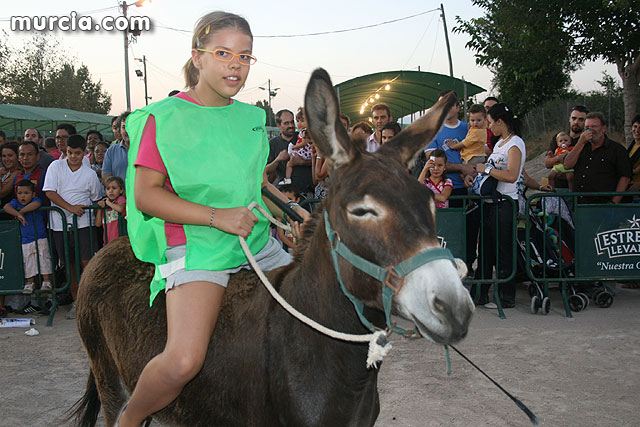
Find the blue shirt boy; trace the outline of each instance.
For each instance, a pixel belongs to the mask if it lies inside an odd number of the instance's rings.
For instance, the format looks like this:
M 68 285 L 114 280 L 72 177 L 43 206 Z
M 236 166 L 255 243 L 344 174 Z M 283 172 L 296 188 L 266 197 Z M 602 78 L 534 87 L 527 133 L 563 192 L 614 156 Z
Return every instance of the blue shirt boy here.
M 20 223 L 21 234 L 22 238 L 22 244 L 32 243 L 37 239 L 47 238 L 44 220 L 44 215 L 43 211 L 33 211 L 22 215 L 27 222 L 26 226 Z M 16 198 L 7 203 L 15 209 L 19 211 L 25 207 Z M 30 202 L 36 201 L 42 203 L 42 200 L 36 196 Z M 34 227 L 34 222 L 35 224 L 35 230 Z
M 468 124 L 459 120 L 457 125 L 453 127 L 450 126 L 445 123 L 442 129 L 425 149 L 425 152 L 437 149 L 441 149 L 445 151 L 448 163 L 462 164 L 460 150 L 449 150 L 449 144 L 462 141 L 466 137 L 468 130 Z M 446 176 L 452 181 L 454 189 L 465 188 L 459 173 L 451 173 Z

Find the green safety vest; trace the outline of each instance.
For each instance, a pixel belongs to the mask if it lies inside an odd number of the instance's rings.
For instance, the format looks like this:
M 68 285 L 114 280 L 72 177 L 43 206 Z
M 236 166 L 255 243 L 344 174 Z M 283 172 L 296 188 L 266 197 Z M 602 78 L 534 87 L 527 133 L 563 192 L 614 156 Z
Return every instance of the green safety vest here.
M 143 129 L 150 114 L 154 115 L 156 127 L 156 142 L 173 187 L 179 197 L 192 202 L 217 208 L 247 207 L 253 200 L 264 206 L 261 196 L 261 189 L 269 148 L 265 126 L 265 112 L 260 108 L 236 101 L 225 107 L 204 107 L 176 97 L 169 97 L 133 112 L 126 120 L 126 127 L 130 140 L 126 186 L 128 232 L 133 250 L 137 258 L 156 265 L 155 275 L 151 285 L 150 305 L 158 293 L 165 289 L 165 281 L 160 275 L 158 266 L 166 263 L 165 253 L 167 246 L 164 220 L 150 216 L 137 209 L 135 202 L 136 161 Z M 186 249 L 185 269 L 216 271 L 236 267 L 247 261 L 236 235 L 206 226 L 184 225 L 187 244 Z M 269 222 L 261 213 L 254 211 L 259 220 L 246 241 L 254 255 L 267 244 L 269 233 Z

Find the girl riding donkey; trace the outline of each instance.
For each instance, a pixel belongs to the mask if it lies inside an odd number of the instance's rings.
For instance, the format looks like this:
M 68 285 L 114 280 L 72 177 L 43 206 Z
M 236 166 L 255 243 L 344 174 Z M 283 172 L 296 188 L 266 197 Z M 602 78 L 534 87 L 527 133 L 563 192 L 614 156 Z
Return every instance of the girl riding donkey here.
M 254 200 L 261 204 L 261 187 L 265 186 L 286 203 L 290 202 L 268 182 L 264 173 L 268 150 L 265 126 L 265 113 L 260 109 L 232 99 L 244 85 L 251 65 L 257 61 L 252 54 L 252 34 L 246 20 L 230 13 L 212 12 L 198 20 L 192 40 L 191 57 L 184 68 L 187 91 L 139 110 L 129 117 L 126 124 L 131 143 L 127 188 L 128 225 L 131 244 L 138 259 L 156 264 L 156 273 L 151 285 L 151 302 L 160 291 L 166 291 L 168 337 L 164 350 L 145 366 L 128 403 L 123 408 L 116 424 L 120 426 L 137 426 L 150 415 L 162 409 L 174 400 L 184 386 L 201 370 L 230 274 L 248 266 L 236 236 L 244 236 L 262 269 L 269 270 L 288 264 L 291 258 L 269 234 L 268 220 L 245 207 Z M 309 214 L 295 205 L 296 211 L 305 219 Z

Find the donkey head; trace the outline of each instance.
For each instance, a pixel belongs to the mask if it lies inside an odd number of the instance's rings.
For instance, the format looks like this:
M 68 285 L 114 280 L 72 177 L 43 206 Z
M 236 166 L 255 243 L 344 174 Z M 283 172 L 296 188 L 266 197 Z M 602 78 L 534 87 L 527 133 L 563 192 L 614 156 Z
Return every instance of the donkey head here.
M 328 74 L 322 69 L 317 69 L 312 76 L 305 95 L 305 109 L 309 130 L 319 153 L 329 161 L 331 189 L 325 205 L 330 223 L 344 244 L 355 254 L 382 267 L 393 266 L 426 249 L 438 247 L 435 222 L 435 204 L 432 192 L 407 173 L 407 169 L 419 152 L 438 132 L 454 101 L 450 96 L 436 104 L 427 115 L 419 119 L 374 153 L 364 153 L 353 145 L 339 118 L 339 105 Z M 466 266 L 459 260 L 457 269 L 450 260 L 440 259 L 423 265 L 395 283 L 397 293 L 393 299 L 393 312 L 415 323 L 422 335 L 440 343 L 456 342 L 465 336 L 475 306 L 459 278 L 466 273 Z M 341 260 L 340 269 L 346 286 L 353 295 L 371 307 L 382 308 L 381 283 Z

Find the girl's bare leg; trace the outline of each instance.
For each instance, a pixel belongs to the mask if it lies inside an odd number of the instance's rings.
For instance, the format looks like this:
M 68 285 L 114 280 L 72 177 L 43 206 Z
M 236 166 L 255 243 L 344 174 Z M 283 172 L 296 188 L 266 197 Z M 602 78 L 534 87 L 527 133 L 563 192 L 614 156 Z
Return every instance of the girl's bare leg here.
M 200 371 L 205 358 L 209 342 L 217 320 L 225 288 L 209 282 L 190 282 L 171 289 L 167 294 L 167 342 L 164 350 L 150 361 L 143 370 L 126 409 L 119 422 L 120 427 L 139 426 L 145 418 L 164 408 L 176 398 L 187 383 Z

